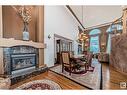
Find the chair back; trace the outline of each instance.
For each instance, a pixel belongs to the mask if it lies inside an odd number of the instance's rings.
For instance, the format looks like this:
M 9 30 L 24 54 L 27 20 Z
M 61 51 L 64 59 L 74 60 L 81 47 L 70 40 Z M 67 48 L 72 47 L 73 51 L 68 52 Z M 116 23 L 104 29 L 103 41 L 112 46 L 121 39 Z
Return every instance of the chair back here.
M 63 51 L 62 50 L 61 55 L 62 63 L 66 64 L 70 64 L 70 53 L 66 51 L 65 52 Z
M 83 54 L 86 55 L 87 55 L 88 52 L 87 51 L 83 51 Z
M 90 66 L 92 62 L 92 58 L 93 54 L 92 53 L 88 53 L 88 60 L 87 62 Z
M 70 58 L 73 58 L 74 56 L 74 55 L 73 51 L 68 52 L 70 53 Z

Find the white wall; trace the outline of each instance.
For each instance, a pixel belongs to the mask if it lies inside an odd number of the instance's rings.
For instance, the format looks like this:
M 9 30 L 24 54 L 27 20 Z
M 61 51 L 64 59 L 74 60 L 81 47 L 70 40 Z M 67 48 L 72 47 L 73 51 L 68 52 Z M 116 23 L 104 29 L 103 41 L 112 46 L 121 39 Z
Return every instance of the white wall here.
M 58 35 L 74 40 L 78 39 L 77 38 L 78 30 L 78 26 L 79 26 L 76 20 L 74 19 L 65 6 L 45 6 L 44 11 L 45 11 L 44 14 L 44 41 L 47 45 L 47 49 L 46 47 L 45 52 L 44 56 L 45 60 L 44 62 L 48 65 L 46 66 L 50 67 L 54 65 L 54 34 L 58 34 Z M 75 40 L 74 43 L 74 48 L 75 54 L 77 54 L 78 48 L 77 42 Z M 51 35 L 51 39 L 48 39 L 48 35 L 50 34 Z

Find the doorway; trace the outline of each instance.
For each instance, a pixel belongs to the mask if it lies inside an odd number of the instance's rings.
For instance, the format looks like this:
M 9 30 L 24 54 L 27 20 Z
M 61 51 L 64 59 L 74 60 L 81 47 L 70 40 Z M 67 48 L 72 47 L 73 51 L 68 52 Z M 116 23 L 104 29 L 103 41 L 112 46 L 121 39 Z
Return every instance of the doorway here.
M 61 64 L 61 56 L 60 56 L 62 51 L 65 51 L 74 52 L 73 49 L 74 51 L 73 46 L 73 40 L 69 39 L 59 35 L 55 34 L 54 35 L 54 65 L 59 64 Z

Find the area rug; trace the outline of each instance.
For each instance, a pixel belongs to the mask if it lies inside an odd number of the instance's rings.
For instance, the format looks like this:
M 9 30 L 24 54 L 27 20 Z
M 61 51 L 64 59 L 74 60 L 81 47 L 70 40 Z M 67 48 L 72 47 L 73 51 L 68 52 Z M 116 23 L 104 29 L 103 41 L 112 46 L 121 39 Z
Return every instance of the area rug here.
M 90 89 L 100 89 L 101 85 L 101 65 L 98 61 L 97 59 L 93 59 L 92 62 L 92 66 L 94 67 L 94 71 L 93 72 L 87 71 L 86 73 L 82 74 L 76 74 L 72 73 L 71 75 L 68 74 L 70 73 L 64 70 L 63 74 L 62 71 L 62 65 L 59 65 L 52 68 L 50 68 L 50 70 L 56 73 L 64 76 L 70 79 L 75 82 L 80 84 L 81 85 L 86 87 Z
M 60 90 L 61 88 L 58 84 L 51 80 L 44 79 L 42 80 L 37 80 L 30 82 L 24 84 L 16 88 L 16 90 Z

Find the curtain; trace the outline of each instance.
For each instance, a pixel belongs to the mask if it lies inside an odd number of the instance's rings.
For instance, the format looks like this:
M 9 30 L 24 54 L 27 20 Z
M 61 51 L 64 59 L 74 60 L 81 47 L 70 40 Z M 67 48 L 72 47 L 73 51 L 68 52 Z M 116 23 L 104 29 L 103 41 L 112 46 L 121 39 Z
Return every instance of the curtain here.
M 107 47 L 106 52 L 110 54 L 111 50 L 111 40 L 112 34 L 108 34 Z
M 90 40 L 90 51 L 94 53 L 96 53 L 100 52 L 99 37 L 100 36 L 93 36 L 95 37 L 91 37 Z

